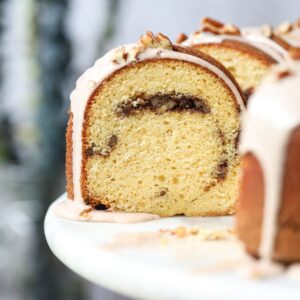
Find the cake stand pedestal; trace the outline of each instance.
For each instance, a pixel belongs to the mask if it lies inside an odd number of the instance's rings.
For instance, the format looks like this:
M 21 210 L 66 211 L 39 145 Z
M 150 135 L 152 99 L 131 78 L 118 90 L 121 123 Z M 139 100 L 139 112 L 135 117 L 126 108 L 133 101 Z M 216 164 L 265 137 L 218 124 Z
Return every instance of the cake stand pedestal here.
M 191 227 L 196 226 L 209 231 L 216 229 L 223 231 L 233 226 L 233 217 L 181 217 L 163 218 L 148 222 L 131 224 L 99 223 L 72 221 L 61 219 L 55 215 L 54 208 L 59 202 L 67 200 L 64 194 L 50 206 L 45 219 L 45 233 L 48 244 L 53 252 L 66 266 L 86 279 L 94 283 L 130 297 L 142 299 L 214 299 L 218 300 L 251 299 L 300 299 L 300 284 L 284 275 L 261 280 L 250 279 L 232 270 L 229 266 L 234 263 L 238 264 L 241 251 L 236 242 L 228 241 L 200 241 L 197 237 L 185 238 L 164 236 L 160 231 L 172 229 L 182 226 Z

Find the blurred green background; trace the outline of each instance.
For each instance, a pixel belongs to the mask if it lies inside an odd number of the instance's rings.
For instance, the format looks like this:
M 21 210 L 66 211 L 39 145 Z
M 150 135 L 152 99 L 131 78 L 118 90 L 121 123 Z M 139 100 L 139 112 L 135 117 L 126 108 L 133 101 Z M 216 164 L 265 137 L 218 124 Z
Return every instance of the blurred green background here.
M 205 1 L 197 0 L 107 0 L 0 0 L 0 205 L 0 300 L 47 299 L 73 299 L 126 299 L 120 296 L 87 282 L 71 272 L 55 258 L 47 246 L 43 231 L 43 220 L 48 207 L 65 189 L 64 165 L 65 153 L 65 130 L 69 105 L 69 95 L 75 84 L 76 78 L 100 56 L 111 47 L 135 41 L 145 30 L 160 31 L 168 35 L 174 40 L 179 32 L 189 33 L 197 29 L 201 17 L 210 16 L 242 26 L 249 26 L 266 23 L 278 24 L 287 19 L 294 21 L 300 16 L 300 1 L 262 0 L 243 1 L 237 0 L 220 1 L 216 0 Z

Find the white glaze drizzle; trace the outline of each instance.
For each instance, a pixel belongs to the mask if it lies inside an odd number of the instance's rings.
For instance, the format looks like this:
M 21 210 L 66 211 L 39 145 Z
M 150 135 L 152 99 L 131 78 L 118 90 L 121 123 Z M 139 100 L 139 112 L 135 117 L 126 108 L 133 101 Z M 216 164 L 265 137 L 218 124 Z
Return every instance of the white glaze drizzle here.
M 81 177 L 82 145 L 82 132 L 84 120 L 84 112 L 89 99 L 94 90 L 110 75 L 124 66 L 136 61 L 135 55 L 130 55 L 130 53 L 135 52 L 137 47 L 140 47 L 140 44 L 129 44 L 113 50 L 109 52 L 103 57 L 99 59 L 95 62 L 94 66 L 87 70 L 77 81 L 75 90 L 71 94 L 71 111 L 73 115 L 73 134 L 72 132 L 73 150 L 72 156 L 73 162 L 73 175 L 74 199 L 77 204 L 84 204 L 81 189 Z M 138 56 L 139 61 L 155 58 L 167 58 L 190 62 L 201 66 L 216 74 L 228 87 L 232 92 L 242 110 L 244 110 L 244 105 L 243 100 L 236 86 L 226 74 L 216 66 L 205 60 L 195 56 L 161 48 L 144 48 Z M 113 62 L 115 55 L 122 47 L 129 54 L 127 60 L 117 64 Z
M 181 44 L 185 45 L 190 46 L 198 44 L 217 43 L 221 43 L 226 40 L 242 42 L 250 45 L 261 50 L 267 54 L 271 57 L 277 62 L 283 62 L 288 56 L 287 51 L 277 43 L 271 39 L 263 35 L 259 30 L 254 30 L 246 29 L 242 31 L 242 36 L 230 35 L 224 35 L 226 34 L 218 35 L 204 32 L 193 34 L 185 41 Z
M 278 216 L 281 206 L 282 183 L 287 147 L 292 130 L 300 124 L 300 69 L 299 65 L 286 67 L 278 66 L 277 70 L 285 69 L 290 71 L 292 75 L 274 82 L 265 82 L 262 86 L 251 98 L 249 102 L 248 110 L 244 112 L 240 149 L 241 154 L 252 153 L 258 160 L 263 170 L 265 191 L 263 214 L 262 230 L 259 251 L 260 257 L 264 260 L 270 262 L 272 257 L 276 241 Z
M 81 205 L 67 200 L 57 204 L 54 209 L 55 214 L 60 217 L 66 219 L 76 221 L 101 222 L 124 223 L 136 223 L 149 221 L 156 220 L 160 218 L 157 214 L 141 213 L 136 213 L 120 212 L 105 210 L 104 211 L 92 209 L 87 205 Z

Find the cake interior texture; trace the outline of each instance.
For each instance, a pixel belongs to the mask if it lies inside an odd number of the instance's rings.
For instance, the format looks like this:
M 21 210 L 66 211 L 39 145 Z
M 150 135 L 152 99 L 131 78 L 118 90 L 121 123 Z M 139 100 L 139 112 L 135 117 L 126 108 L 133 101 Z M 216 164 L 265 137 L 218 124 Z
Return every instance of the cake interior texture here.
M 230 41 L 226 41 L 221 44 L 205 44 L 195 45 L 195 47 L 218 60 L 231 72 L 241 87 L 242 90 L 245 91 L 255 88 L 259 85 L 264 76 L 266 75 L 269 70 L 270 66 L 275 62 L 269 57 L 258 49 L 256 49 L 249 45 L 238 42 Z
M 212 72 L 197 65 L 184 61 L 169 59 L 152 59 L 129 65 L 121 69 L 102 82 L 90 98 L 85 114 L 85 122 L 83 134 L 83 156 L 82 189 L 85 202 L 95 208 L 100 203 L 117 211 L 138 212 L 145 212 L 168 216 L 183 214 L 188 216 L 233 214 L 238 191 L 238 180 L 239 159 L 236 149 L 240 124 L 239 119 L 239 109 L 234 96 L 228 87 Z M 256 76 L 252 74 L 249 78 Z

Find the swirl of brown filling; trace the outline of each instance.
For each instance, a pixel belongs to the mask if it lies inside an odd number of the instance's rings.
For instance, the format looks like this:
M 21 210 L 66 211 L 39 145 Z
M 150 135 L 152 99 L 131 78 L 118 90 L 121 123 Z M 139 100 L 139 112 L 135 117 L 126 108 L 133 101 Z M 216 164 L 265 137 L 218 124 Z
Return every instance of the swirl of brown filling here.
M 160 114 L 168 112 L 184 111 L 194 113 L 209 114 L 211 110 L 208 104 L 202 99 L 197 97 L 180 94 L 170 93 L 172 94 L 159 94 L 161 93 L 150 96 L 140 94 L 132 98 L 126 100 L 119 103 L 115 109 L 115 113 L 120 117 L 128 117 L 143 111 L 144 110 L 149 110 L 155 113 Z M 118 142 L 118 138 L 116 134 L 112 134 L 106 138 L 104 146 L 100 147 L 93 143 L 85 152 L 86 157 L 97 155 L 104 157 L 102 158 L 108 157 L 115 147 Z M 226 151 L 225 151 L 216 166 L 212 176 L 212 180 L 204 189 L 204 191 L 208 191 L 220 181 L 225 180 L 227 176 L 230 163 L 228 162 Z M 223 132 L 218 128 L 218 138 L 220 138 L 222 145 L 225 147 L 227 143 Z M 160 197 L 166 195 L 167 191 L 163 189 L 159 194 Z
M 149 96 L 141 94 L 133 98 L 128 99 L 118 104 L 116 109 L 116 113 L 120 116 L 127 116 L 145 109 L 148 109 L 157 113 L 162 113 L 172 111 L 185 111 L 198 112 L 204 114 L 210 113 L 210 108 L 206 102 L 202 99 L 197 97 L 187 95 L 179 94 L 171 93 L 173 94 L 159 94 Z

